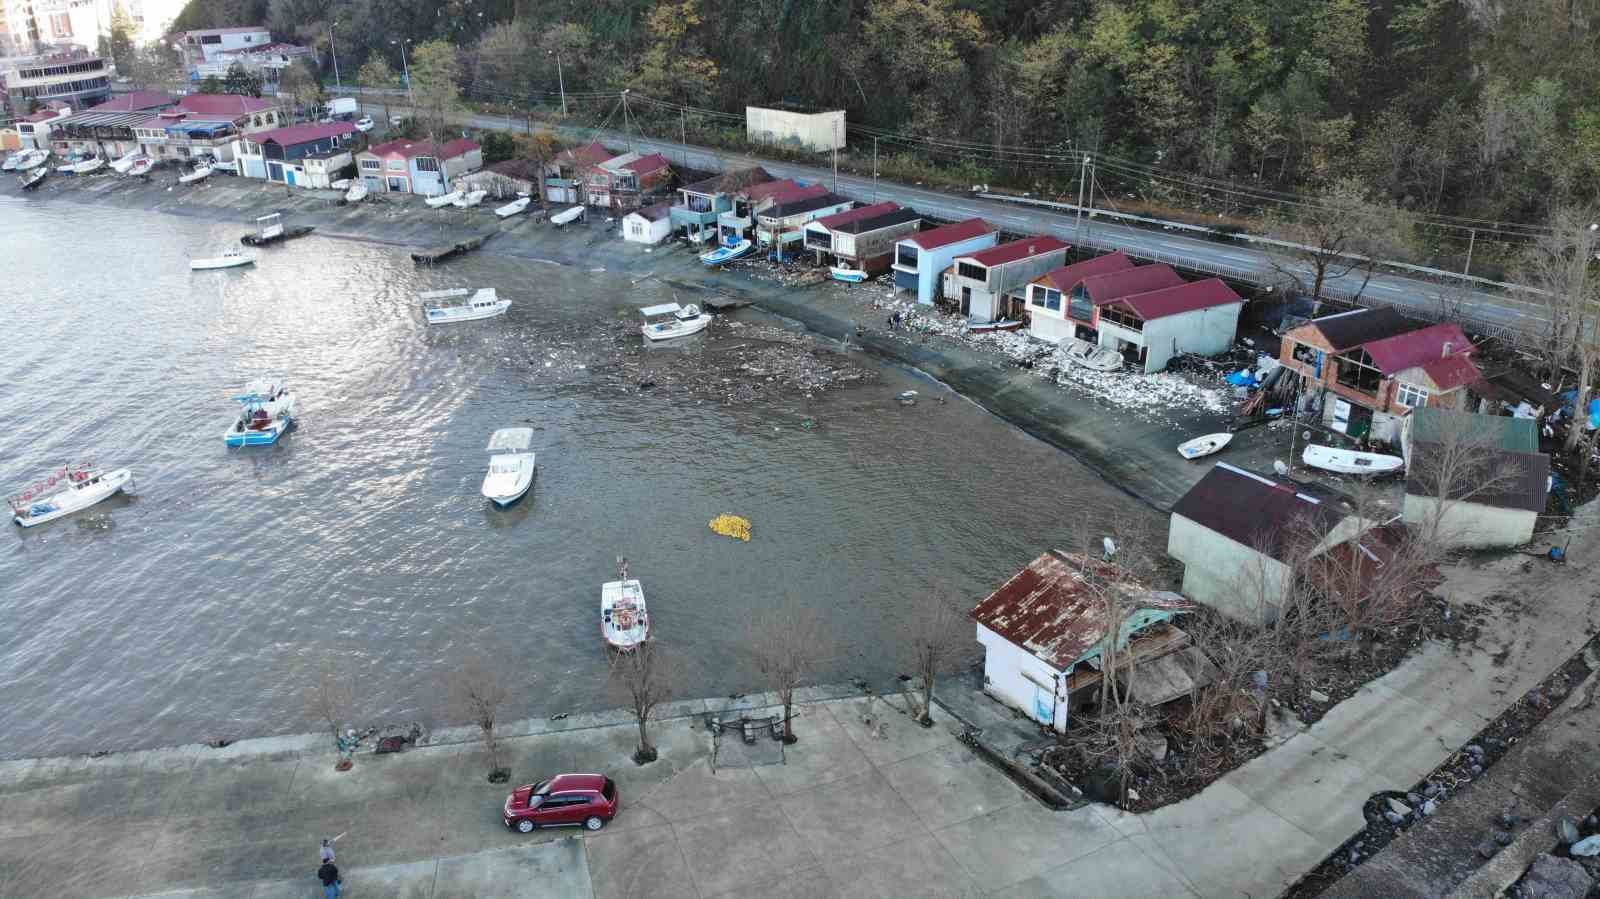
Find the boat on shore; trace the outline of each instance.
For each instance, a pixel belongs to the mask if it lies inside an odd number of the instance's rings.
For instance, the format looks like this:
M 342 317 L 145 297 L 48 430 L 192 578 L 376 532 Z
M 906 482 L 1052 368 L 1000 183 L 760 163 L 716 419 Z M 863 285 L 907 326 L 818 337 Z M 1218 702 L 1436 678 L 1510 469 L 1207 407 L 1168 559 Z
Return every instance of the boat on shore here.
M 455 190 L 445 194 L 437 196 L 425 198 L 424 203 L 431 208 L 440 208 L 452 204 L 463 196 L 463 192 L 459 190 Z
M 581 206 L 574 206 L 565 210 L 550 217 L 550 222 L 558 228 L 571 223 L 581 218 L 585 212 L 585 207 Z
M 182 175 L 178 179 L 178 183 L 183 184 L 188 184 L 197 182 L 209 177 L 212 173 L 212 167 L 206 162 L 200 162 L 195 165 L 191 171 Z
M 145 176 L 151 171 L 154 166 L 154 161 L 150 158 L 146 156 L 140 156 L 132 162 L 126 174 L 134 176 Z
M 1106 372 L 1115 372 L 1122 367 L 1124 360 L 1118 352 L 1078 338 L 1073 338 L 1065 353 L 1068 360 L 1095 371 Z
M 295 226 L 287 229 L 283 226 L 281 213 L 274 213 L 256 218 L 257 233 L 243 236 L 240 242 L 252 246 L 264 246 L 305 236 L 314 230 L 314 226 Z
M 365 199 L 368 195 L 368 188 L 364 180 L 360 179 L 354 179 L 345 193 L 345 201 L 354 203 Z
M 76 175 L 83 175 L 92 173 L 102 168 L 107 164 L 103 157 L 92 157 L 77 163 L 73 167 L 73 173 Z
M 49 152 L 44 150 L 33 150 L 24 152 L 16 165 L 15 170 L 21 172 L 29 171 L 44 165 L 50 156 Z
M 999 331 L 1013 331 L 1020 330 L 1023 324 L 1020 320 L 1002 320 L 969 324 L 968 331 L 972 333 L 985 333 Z
M 483 496 L 503 508 L 515 502 L 528 492 L 536 469 L 536 454 L 528 451 L 532 439 L 533 429 L 525 427 L 497 429 L 492 435 L 485 450 L 495 454 L 490 457 L 488 469 L 482 483 L 481 492 Z
M 143 156 L 142 150 L 135 149 L 110 162 L 111 168 L 118 173 L 123 174 L 127 173 L 132 167 L 136 160 Z
M 835 280 L 847 283 L 862 283 L 869 279 L 868 273 L 863 270 L 845 267 L 833 266 L 829 270 L 830 277 Z
M 24 154 L 23 150 L 7 155 L 3 162 L 0 162 L 0 171 L 10 172 L 16 170 L 17 166 L 21 161 Z
M 478 206 L 488 194 L 487 191 L 479 190 L 465 192 L 450 204 L 458 208 L 470 208 Z
M 1178 453 L 1185 459 L 1192 460 L 1211 455 L 1220 451 L 1228 445 L 1234 434 L 1225 432 L 1204 435 L 1184 442 L 1177 447 Z
M 1308 466 L 1335 473 L 1362 475 L 1375 475 L 1391 473 L 1401 470 L 1405 463 L 1402 457 L 1384 454 L 1358 451 L 1313 444 L 1306 447 L 1302 454 L 1302 461 Z
M 638 580 L 629 577 L 628 565 L 626 559 L 619 559 L 619 580 L 602 583 L 601 610 L 601 633 L 608 646 L 618 651 L 630 651 L 646 641 L 649 635 L 649 619 L 642 586 Z
M 49 169 L 45 167 L 38 167 L 20 177 L 21 187 L 25 190 L 29 190 L 37 188 L 45 179 L 49 173 Z
M 14 523 L 25 528 L 43 524 L 96 504 L 129 487 L 133 480 L 131 470 L 126 468 L 104 471 L 93 467 L 86 463 L 64 467 L 49 478 L 10 500 Z
M 532 201 L 532 197 L 521 197 L 497 208 L 494 211 L 497 216 L 501 218 L 508 218 L 515 215 L 523 213 L 528 207 Z
M 75 174 L 78 162 L 74 160 L 54 167 L 54 171 L 58 174 Z
M 271 381 L 258 381 L 247 386 L 245 392 L 234 397 L 241 407 L 238 416 L 223 435 L 228 447 L 266 445 L 274 444 L 293 424 L 295 396 L 288 388 Z
M 424 317 L 428 324 L 444 324 L 484 319 L 506 314 L 512 301 L 499 299 L 495 288 L 482 288 L 475 291 L 464 288 L 455 288 L 424 292 L 418 295 L 423 304 Z
M 747 254 L 753 249 L 754 245 L 751 241 L 744 239 L 733 244 L 721 246 L 700 256 L 700 261 L 707 266 L 715 266 L 722 265 L 735 260 Z
M 225 161 L 214 159 L 210 159 L 208 164 L 213 174 L 218 173 L 233 175 L 237 175 L 239 170 L 237 161 Z
M 705 329 L 710 324 L 712 316 L 693 304 L 685 306 L 672 302 L 639 309 L 646 322 L 641 327 L 642 336 L 651 341 L 660 341 L 689 336 Z
M 238 250 L 229 250 L 217 257 L 195 257 L 190 259 L 190 268 L 194 271 L 223 269 L 250 265 L 256 262 L 257 258 L 255 254 L 246 254 Z

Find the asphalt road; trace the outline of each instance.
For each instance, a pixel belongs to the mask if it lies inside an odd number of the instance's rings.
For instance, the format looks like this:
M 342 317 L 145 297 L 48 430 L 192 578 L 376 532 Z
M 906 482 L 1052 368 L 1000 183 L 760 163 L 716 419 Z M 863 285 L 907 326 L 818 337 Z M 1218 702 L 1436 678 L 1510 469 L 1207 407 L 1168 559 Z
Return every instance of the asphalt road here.
M 940 218 L 957 220 L 980 216 L 1010 233 L 1054 235 L 1076 246 L 1105 251 L 1121 250 L 1140 259 L 1165 262 L 1192 272 L 1211 274 L 1263 286 L 1284 284 L 1286 272 L 1309 273 L 1307 266 L 1291 257 L 1246 244 L 1204 240 L 1177 232 L 1133 227 L 1049 209 L 958 195 L 886 180 L 841 174 L 837 178 L 836 192 L 863 201 L 891 200 Z M 1389 305 L 1431 320 L 1449 316 L 1473 331 L 1485 334 L 1512 332 L 1538 334 L 1549 320 L 1539 304 L 1491 288 L 1443 283 L 1379 271 L 1363 286 L 1363 271 L 1330 280 L 1324 288 L 1328 296 L 1350 298 L 1359 293 L 1365 305 Z M 587 137 L 599 136 L 616 146 L 629 143 L 639 152 L 658 152 L 690 168 L 713 171 L 760 165 L 773 175 L 834 184 L 834 175 L 828 169 L 762 159 L 664 140 L 586 129 L 571 129 Z M 462 120 L 473 127 L 516 131 L 527 127 L 523 119 L 475 113 Z M 367 112 L 381 113 L 377 104 L 365 104 Z M 402 108 L 391 105 L 391 114 Z

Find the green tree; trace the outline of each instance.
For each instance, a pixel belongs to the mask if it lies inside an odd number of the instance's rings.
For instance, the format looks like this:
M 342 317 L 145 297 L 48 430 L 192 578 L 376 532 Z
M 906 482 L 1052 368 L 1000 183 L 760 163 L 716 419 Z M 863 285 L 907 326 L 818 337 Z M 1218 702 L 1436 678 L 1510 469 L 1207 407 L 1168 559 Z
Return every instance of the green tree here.
M 221 94 L 226 92 L 224 81 L 215 75 L 208 75 L 200 81 L 199 92 L 203 94 Z
M 119 73 L 126 77 L 131 77 L 130 73 L 134 67 L 134 47 L 133 38 L 137 30 L 136 24 L 121 2 L 116 2 L 113 8 L 110 20 L 110 27 L 104 52 L 111 57 Z
M 389 108 L 390 90 L 398 86 L 399 80 L 393 70 L 382 56 L 373 55 L 362 65 L 357 74 L 357 80 L 361 86 L 380 91 L 377 95 L 382 105 L 385 124 L 392 117 Z
M 860 34 L 878 72 L 878 90 L 894 99 L 905 111 L 904 127 L 919 134 L 945 133 L 966 118 L 962 112 L 976 108 L 968 99 L 973 78 L 967 60 L 986 46 L 987 35 L 977 14 L 958 7 L 953 0 L 888 0 L 870 5 Z
M 631 86 L 652 98 L 690 105 L 705 105 L 710 102 L 718 82 L 719 68 L 699 40 L 703 24 L 700 0 L 682 0 L 658 4 L 646 17 L 646 30 L 651 40 L 631 80 Z
M 261 77 L 247 71 L 241 63 L 235 62 L 229 68 L 224 79 L 223 90 L 227 93 L 255 97 L 261 96 L 263 86 Z
M 433 147 L 437 159 L 439 142 L 452 128 L 451 119 L 460 106 L 460 66 L 456 48 L 448 42 L 437 40 L 418 45 L 410 61 L 412 88 L 417 101 L 413 113 L 423 127 Z

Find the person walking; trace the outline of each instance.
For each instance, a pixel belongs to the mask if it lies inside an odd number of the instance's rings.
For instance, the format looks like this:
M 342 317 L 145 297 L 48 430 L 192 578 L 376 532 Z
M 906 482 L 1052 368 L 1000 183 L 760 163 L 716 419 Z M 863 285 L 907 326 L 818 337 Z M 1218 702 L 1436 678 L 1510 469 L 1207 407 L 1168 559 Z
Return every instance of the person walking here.
M 316 873 L 323 886 L 325 899 L 337 899 L 341 895 L 342 885 L 338 869 L 331 860 L 323 863 Z
M 322 839 L 319 851 L 319 862 L 325 864 L 333 863 L 335 860 L 335 852 L 332 840 L 326 838 Z

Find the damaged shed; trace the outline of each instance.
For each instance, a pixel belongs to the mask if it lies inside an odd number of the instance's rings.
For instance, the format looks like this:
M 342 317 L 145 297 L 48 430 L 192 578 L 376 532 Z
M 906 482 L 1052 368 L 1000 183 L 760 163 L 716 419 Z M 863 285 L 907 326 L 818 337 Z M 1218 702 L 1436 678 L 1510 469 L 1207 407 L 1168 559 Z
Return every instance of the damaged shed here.
M 1114 640 L 1118 671 L 1137 701 L 1155 705 L 1186 695 L 1205 678 L 1206 663 L 1193 649 L 1188 635 L 1171 623 L 1175 616 L 1196 608 L 1178 594 L 1150 590 L 1125 576 L 1117 565 L 1080 555 L 1052 551 L 1040 556 L 975 607 L 976 637 L 985 650 L 985 691 L 1002 703 L 1017 708 L 1042 725 L 1065 732 L 1071 714 L 1096 699 L 1106 652 L 1113 644 L 1108 609 L 1114 600 L 1121 622 Z

